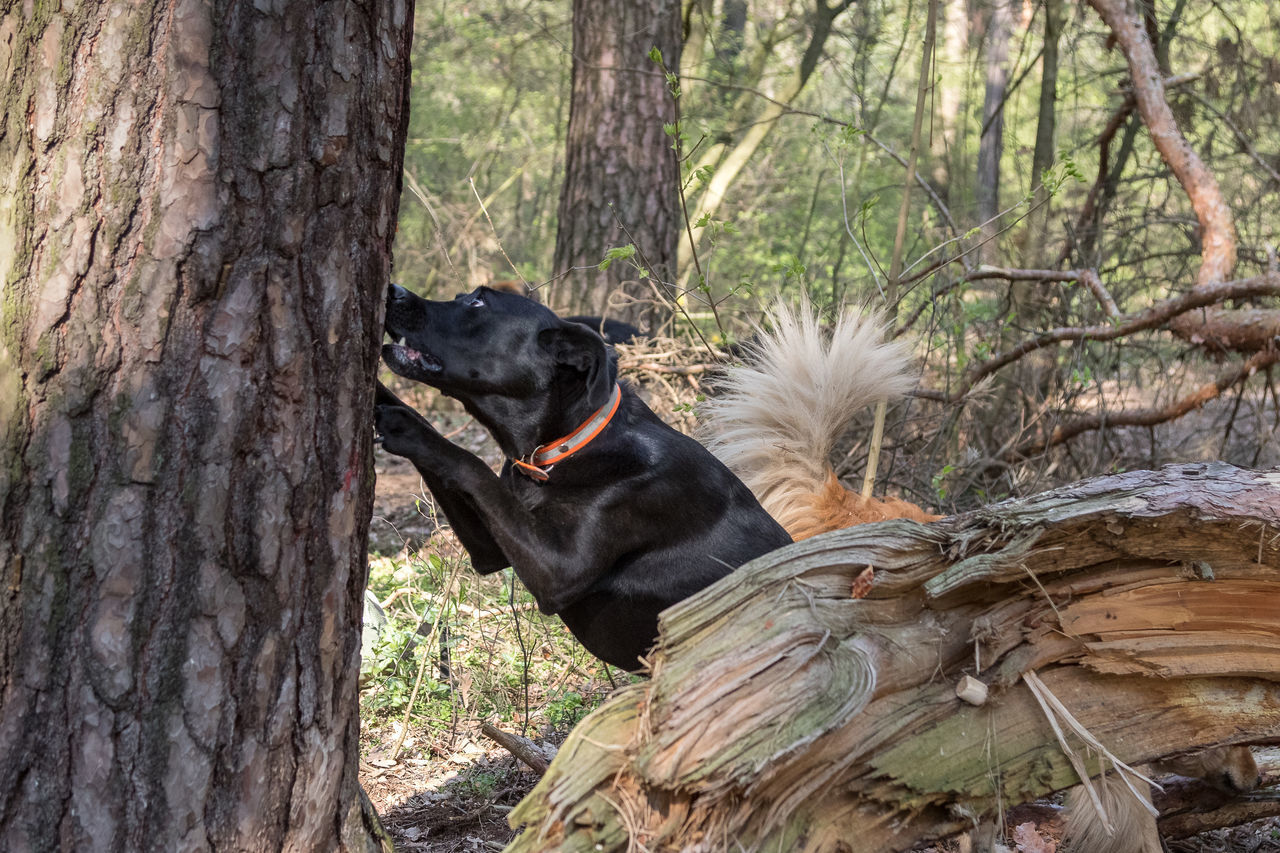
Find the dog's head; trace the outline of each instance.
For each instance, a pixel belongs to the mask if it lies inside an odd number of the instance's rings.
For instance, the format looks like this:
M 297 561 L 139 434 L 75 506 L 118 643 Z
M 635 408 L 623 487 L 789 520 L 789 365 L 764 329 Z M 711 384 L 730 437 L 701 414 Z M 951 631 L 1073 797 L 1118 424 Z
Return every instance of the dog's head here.
M 425 300 L 392 283 L 388 292 L 385 329 L 395 342 L 383 346 L 383 360 L 398 375 L 430 385 L 465 402 L 482 397 L 498 397 L 517 400 L 564 394 L 594 399 L 609 393 L 613 380 L 607 347 L 596 331 L 562 319 L 551 310 L 522 296 L 483 287 L 446 301 Z

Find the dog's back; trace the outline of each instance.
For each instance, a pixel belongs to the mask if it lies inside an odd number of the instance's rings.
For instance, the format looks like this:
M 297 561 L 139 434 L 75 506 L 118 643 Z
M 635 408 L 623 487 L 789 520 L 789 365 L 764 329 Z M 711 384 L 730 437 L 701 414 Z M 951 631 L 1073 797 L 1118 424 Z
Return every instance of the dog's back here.
M 936 518 L 906 501 L 866 499 L 841 487 L 828 459 L 854 416 L 879 400 L 899 398 L 913 387 L 908 346 L 900 342 L 885 342 L 884 325 L 876 316 L 842 315 L 827 334 L 806 305 L 798 312 L 781 305 L 773 312 L 773 327 L 745 346 L 745 363 L 730 368 L 717 393 L 703 407 L 706 446 L 749 486 L 763 505 L 795 539 L 864 522 L 904 517 L 924 521 Z

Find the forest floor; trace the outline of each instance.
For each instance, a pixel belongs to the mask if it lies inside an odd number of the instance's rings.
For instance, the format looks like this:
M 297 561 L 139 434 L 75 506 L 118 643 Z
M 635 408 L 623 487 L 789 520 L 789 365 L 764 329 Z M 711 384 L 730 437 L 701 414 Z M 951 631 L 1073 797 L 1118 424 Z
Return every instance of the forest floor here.
M 510 571 L 477 577 L 451 533 L 435 519 L 416 471 L 406 461 L 378 452 L 376 462 L 378 480 L 370 536 L 370 590 L 383 607 L 388 620 L 365 664 L 362 691 L 361 782 L 401 853 L 457 853 L 503 849 L 516 833 L 506 824 L 509 811 L 535 786 L 538 776 L 479 731 L 482 721 L 531 739 L 551 755 L 575 723 L 633 677 L 590 658 L 556 619 L 541 616 L 520 584 L 511 586 Z M 1280 819 L 1271 819 L 1168 843 L 1170 853 L 1280 853 Z M 496 464 L 496 451 L 482 430 L 463 416 L 433 412 L 431 419 L 456 441 Z M 1051 819 L 1034 826 L 1006 826 L 1007 849 L 1024 853 L 1056 853 L 1056 822 Z M 920 849 L 920 853 L 956 853 L 963 849 L 956 839 Z

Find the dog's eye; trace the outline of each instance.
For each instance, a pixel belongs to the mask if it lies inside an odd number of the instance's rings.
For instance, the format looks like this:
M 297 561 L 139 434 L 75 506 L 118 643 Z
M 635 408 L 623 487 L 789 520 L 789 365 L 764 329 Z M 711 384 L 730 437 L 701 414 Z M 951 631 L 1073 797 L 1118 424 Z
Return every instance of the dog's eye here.
M 484 298 L 478 295 L 470 298 L 467 305 L 474 308 L 482 307 L 486 304 Z

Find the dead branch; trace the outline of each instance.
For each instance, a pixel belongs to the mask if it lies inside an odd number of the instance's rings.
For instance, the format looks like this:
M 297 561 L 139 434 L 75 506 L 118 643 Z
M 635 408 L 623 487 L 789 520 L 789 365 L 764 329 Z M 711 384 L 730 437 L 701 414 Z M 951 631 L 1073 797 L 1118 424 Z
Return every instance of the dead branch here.
M 1092 293 L 1099 303 L 1106 317 L 1114 319 L 1119 317 L 1120 313 L 1116 304 L 1102 282 L 1096 271 L 1091 269 L 1081 271 L 1079 280 Z
M 647 372 L 652 373 L 686 376 L 700 375 L 713 370 L 723 370 L 725 365 L 714 363 L 704 363 L 665 365 L 651 362 L 627 361 L 620 360 L 619 365 L 620 371 L 643 373 Z
M 1197 285 L 1226 281 L 1232 277 L 1236 258 L 1236 234 L 1230 209 L 1223 199 L 1215 177 L 1180 132 L 1165 95 L 1165 87 L 1152 44 L 1138 12 L 1124 0 L 1089 0 L 1091 4 L 1115 35 L 1129 65 L 1134 97 L 1139 112 L 1157 150 L 1190 199 L 1201 228 L 1202 262 L 1197 278 Z
M 1171 839 L 1187 838 L 1204 832 L 1280 815 L 1280 790 L 1261 790 L 1244 794 L 1228 794 L 1199 780 L 1181 777 L 1159 779 L 1162 789 L 1153 790 L 1153 802 L 1160 812 L 1159 829 L 1161 836 Z M 1026 822 L 1033 822 L 1041 832 L 1047 831 L 1053 837 L 1061 837 L 1063 816 L 1060 807 L 1041 802 L 1017 804 L 1005 811 L 1005 827 L 1013 827 Z M 1280 754 L 1275 750 L 1255 751 L 1266 788 L 1280 782 Z
M 651 681 L 630 686 L 579 724 L 534 792 L 509 817 L 526 828 L 511 851 L 738 849 L 893 851 L 968 828 L 974 819 L 1075 783 L 1078 777 L 1037 697 L 1049 697 L 1118 759 L 1134 765 L 1209 745 L 1280 740 L 1280 698 L 1273 679 L 1280 668 L 1280 474 L 1247 471 L 1223 464 L 1194 464 L 1099 478 L 926 525 L 894 521 L 840 530 L 778 550 L 665 613 Z M 968 674 L 989 687 L 987 702 L 978 708 L 955 697 L 954 684 Z M 850 598 L 853 579 L 871 565 L 875 576 L 867 598 Z M 1034 696 L 1023 674 L 1036 673 Z
M 549 764 L 541 749 L 534 743 L 528 739 L 512 733 L 505 732 L 486 722 L 481 724 L 481 732 L 504 748 L 519 760 L 535 772 L 541 775 L 547 772 Z
M 1219 375 L 1213 382 L 1206 383 L 1192 393 L 1164 407 L 1127 410 L 1079 417 L 1056 426 L 1047 438 L 1036 438 L 1020 444 L 1003 455 L 1003 461 L 1012 462 L 1040 453 L 1049 448 L 1063 443 L 1083 433 L 1100 429 L 1125 426 L 1152 426 L 1174 420 L 1201 407 L 1238 383 L 1250 377 L 1256 372 L 1280 361 L 1280 347 L 1260 352 Z
M 1081 271 L 1075 270 L 1049 270 L 1004 268 L 984 265 L 962 276 L 964 281 L 971 281 L 998 278 L 1013 281 L 1033 281 L 1054 282 L 1077 281 L 1081 275 Z
M 1176 317 L 1198 308 L 1204 308 L 1228 300 L 1280 294 L 1280 274 L 1269 272 L 1257 277 L 1224 283 L 1198 284 L 1185 293 L 1162 301 L 1143 311 L 1115 316 L 1109 323 L 1090 326 L 1061 327 L 1043 332 L 1012 348 L 970 367 L 951 392 L 929 389 L 916 389 L 914 396 L 946 403 L 959 402 L 979 381 L 1032 352 L 1058 343 L 1088 340 L 1104 341 L 1113 340 L 1162 325 Z
M 1251 353 L 1280 346 L 1280 310 L 1255 308 L 1229 310 L 1217 308 L 1210 308 L 1183 315 L 1173 320 L 1169 325 L 1170 330 L 1181 339 L 1200 345 L 1211 353 L 1222 354 L 1230 352 Z

